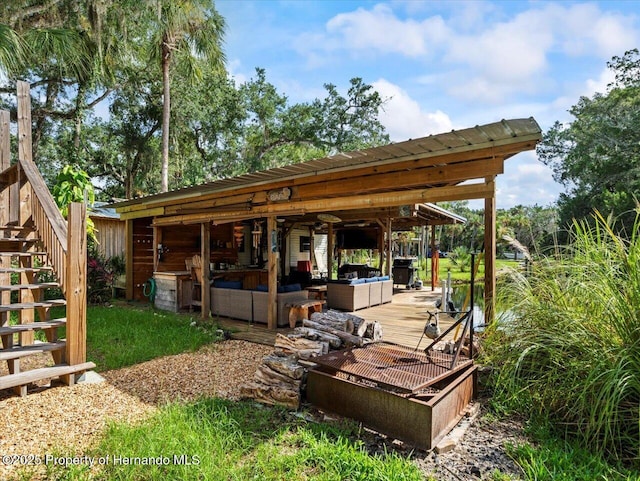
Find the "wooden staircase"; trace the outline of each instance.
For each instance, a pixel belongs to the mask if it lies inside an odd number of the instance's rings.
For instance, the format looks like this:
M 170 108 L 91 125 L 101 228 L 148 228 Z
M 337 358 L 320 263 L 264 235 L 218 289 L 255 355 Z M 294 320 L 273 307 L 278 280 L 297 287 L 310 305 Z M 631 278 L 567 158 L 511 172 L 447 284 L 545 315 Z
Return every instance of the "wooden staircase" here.
M 86 239 L 85 208 L 83 204 L 70 204 L 68 222 L 62 217 L 31 157 L 31 125 L 29 84 L 18 81 L 18 163 L 10 164 L 10 148 L 9 112 L 0 110 L 0 362 L 6 362 L 8 374 L 0 375 L 0 390 L 13 388 L 19 395 L 26 396 L 28 385 L 35 382 L 59 377 L 67 384 L 73 384 L 77 375 L 96 366 L 91 362 L 86 362 Z M 53 365 L 24 371 L 20 363 L 26 357 L 51 353 Z M 51 310 L 55 307 L 65 307 L 66 315 L 52 319 Z M 62 291 L 63 298 L 50 298 L 54 290 Z M 65 338 L 61 338 L 62 327 L 66 333 Z

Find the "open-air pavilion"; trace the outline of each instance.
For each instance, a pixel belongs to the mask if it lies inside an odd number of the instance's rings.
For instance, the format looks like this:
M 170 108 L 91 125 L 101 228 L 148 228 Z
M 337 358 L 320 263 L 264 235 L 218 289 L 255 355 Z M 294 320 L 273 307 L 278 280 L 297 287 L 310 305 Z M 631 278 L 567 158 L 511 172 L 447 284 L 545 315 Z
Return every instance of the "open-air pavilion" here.
M 243 289 L 267 285 L 267 326 L 272 329 L 277 325 L 277 288 L 279 278 L 287 274 L 286 254 L 287 236 L 294 227 L 327 233 L 327 271 L 330 278 L 339 250 L 336 233 L 342 229 L 362 229 L 371 238 L 379 252 L 381 274 L 392 275 L 391 233 L 406 226 L 456 222 L 455 217 L 431 203 L 444 201 L 484 199 L 485 211 L 485 308 L 488 319 L 492 316 L 495 287 L 495 240 L 496 176 L 503 173 L 505 160 L 521 152 L 534 149 L 541 136 L 541 129 L 533 118 L 508 120 L 309 161 L 113 204 L 126 224 L 127 299 L 143 299 L 144 283 L 150 278 L 175 273 L 176 280 L 185 275 L 185 259 L 196 254 L 202 258 L 202 279 L 240 275 Z M 200 300 L 203 317 L 210 315 L 211 293 L 207 282 L 202 282 Z M 177 281 L 174 287 L 176 303 L 183 294 Z

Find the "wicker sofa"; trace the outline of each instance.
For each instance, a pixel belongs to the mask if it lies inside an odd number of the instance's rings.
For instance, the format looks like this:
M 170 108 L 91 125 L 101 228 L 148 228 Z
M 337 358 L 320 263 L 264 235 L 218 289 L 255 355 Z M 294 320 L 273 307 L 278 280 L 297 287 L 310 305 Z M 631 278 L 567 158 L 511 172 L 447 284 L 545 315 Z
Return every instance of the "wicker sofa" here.
M 225 317 L 244 320 L 259 323 L 267 324 L 268 300 L 268 293 L 265 286 L 258 286 L 258 290 L 243 290 L 240 283 L 236 285 L 232 281 L 216 282 L 211 288 L 211 312 L 213 316 Z M 277 295 L 277 327 L 289 326 L 287 303 L 308 300 L 308 292 L 301 289 L 300 285 L 281 286 Z
M 211 312 L 213 316 L 225 317 L 251 321 L 253 320 L 252 298 L 252 291 L 241 289 L 241 280 L 238 287 L 230 281 L 227 283 L 218 283 L 219 287 L 211 286 Z M 228 285 L 230 287 L 220 287 Z
M 362 279 L 355 279 L 344 281 L 335 281 L 327 283 L 327 307 L 348 311 L 355 311 L 359 309 L 370 307 L 384 303 L 391 302 L 393 291 L 393 281 L 387 276 Z

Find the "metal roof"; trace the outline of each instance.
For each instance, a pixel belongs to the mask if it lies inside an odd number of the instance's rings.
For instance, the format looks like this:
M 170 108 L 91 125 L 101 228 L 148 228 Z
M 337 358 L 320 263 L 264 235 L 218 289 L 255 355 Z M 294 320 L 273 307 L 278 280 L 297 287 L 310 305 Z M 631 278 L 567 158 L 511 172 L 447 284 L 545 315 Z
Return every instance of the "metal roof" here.
M 529 140 L 540 140 L 541 129 L 533 117 L 528 118 L 505 120 L 480 126 L 448 132 L 386 145 L 331 156 L 253 173 L 244 174 L 236 177 L 218 180 L 200 185 L 111 204 L 117 208 L 143 203 L 150 203 L 190 197 L 208 193 L 230 191 L 243 187 L 257 186 L 273 182 L 315 175 L 321 173 L 345 171 L 358 168 L 415 159 L 421 159 L 453 153 L 465 152 L 488 147 L 494 147 Z

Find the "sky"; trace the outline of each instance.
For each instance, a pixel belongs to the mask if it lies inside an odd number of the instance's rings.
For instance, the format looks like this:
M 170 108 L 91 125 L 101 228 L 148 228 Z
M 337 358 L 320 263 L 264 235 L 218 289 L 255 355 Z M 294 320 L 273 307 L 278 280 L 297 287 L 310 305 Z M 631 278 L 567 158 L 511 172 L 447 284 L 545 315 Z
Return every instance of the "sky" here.
M 306 102 L 325 97 L 324 83 L 333 83 L 344 96 L 351 78 L 360 77 L 375 88 L 386 101 L 379 117 L 394 142 L 515 118 L 534 117 L 544 132 L 556 122 L 571 122 L 568 110 L 583 96 L 591 97 L 597 92 L 604 93 L 613 76 L 606 64 L 614 56 L 621 56 L 629 49 L 640 47 L 640 1 L 618 1 L 573 2 L 456 0 L 451 1 L 391 0 L 387 1 L 281 0 L 217 0 L 214 5 L 227 22 L 224 49 L 230 74 L 240 83 L 255 76 L 255 68 L 265 68 L 267 80 L 292 102 Z M 552 205 L 564 188 L 553 180 L 551 171 L 530 150 L 505 161 L 505 172 L 497 178 L 497 208 L 508 208 L 518 205 Z M 483 202 L 471 201 L 471 208 L 482 208 Z

